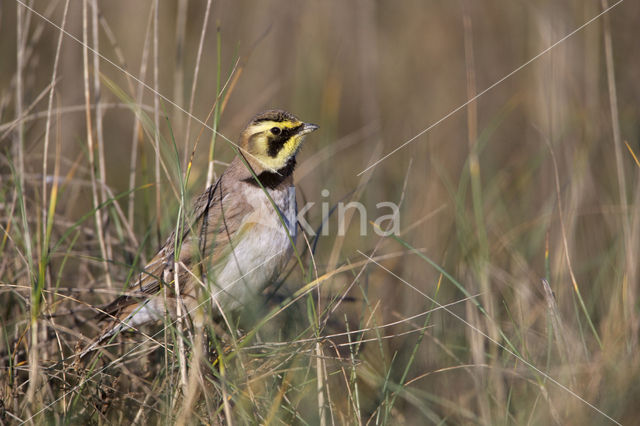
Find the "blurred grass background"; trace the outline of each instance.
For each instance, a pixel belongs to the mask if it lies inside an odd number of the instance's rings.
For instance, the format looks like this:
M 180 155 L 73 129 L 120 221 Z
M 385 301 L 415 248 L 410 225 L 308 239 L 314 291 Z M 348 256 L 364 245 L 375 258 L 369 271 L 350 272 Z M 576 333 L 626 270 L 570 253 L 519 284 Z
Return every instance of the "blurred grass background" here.
M 48 1 L 0 2 L 0 316 L 2 320 L 0 394 L 1 422 L 203 422 L 333 424 L 633 424 L 639 415 L 640 383 L 638 276 L 640 209 L 640 84 L 639 5 L 631 1 L 402 1 L 262 1 Z M 400 204 L 400 235 L 381 239 L 367 222 L 367 236 L 361 236 L 359 214 L 354 214 L 344 237 L 339 236 L 336 217 L 328 219 L 329 235 L 319 237 L 314 255 L 305 254 L 306 275 L 292 267 L 273 304 L 328 273 L 330 277 L 259 329 L 253 328 L 275 305 L 257 306 L 235 316 L 242 331 L 257 332 L 250 342 L 234 346 L 205 375 L 191 357 L 189 385 L 181 388 L 175 352 L 149 349 L 135 359 L 125 348 L 98 367 L 82 368 L 60 360 L 73 354 L 76 343 L 95 336 L 91 310 L 50 318 L 45 316 L 110 301 L 155 251 L 175 225 L 186 163 L 195 152 L 185 201 L 204 190 L 211 151 L 218 176 L 234 155 L 230 145 L 201 124 L 216 105 L 206 123 L 233 141 L 253 114 L 270 107 L 282 108 L 322 127 L 308 139 L 299 155 L 296 175 L 299 203 L 316 202 L 306 217 L 315 228 L 323 222 L 323 206 L 354 200 L 364 203 L 370 221 L 390 212 L 375 205 L 387 200 Z M 419 137 L 363 174 L 359 172 L 420 133 Z M 179 335 L 155 337 L 172 349 Z M 366 328 L 371 330 L 324 339 L 319 337 Z M 82 39 L 111 63 L 82 48 Z M 159 152 L 154 148 L 156 128 L 161 136 Z

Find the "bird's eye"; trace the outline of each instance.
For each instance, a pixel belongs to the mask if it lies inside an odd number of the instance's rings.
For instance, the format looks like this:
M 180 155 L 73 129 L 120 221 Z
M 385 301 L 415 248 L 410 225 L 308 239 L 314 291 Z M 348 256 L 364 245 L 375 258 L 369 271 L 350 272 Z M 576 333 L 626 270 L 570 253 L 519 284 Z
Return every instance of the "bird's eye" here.
M 274 127 L 270 129 L 271 133 L 275 135 L 279 135 L 281 133 L 281 129 L 278 127 Z

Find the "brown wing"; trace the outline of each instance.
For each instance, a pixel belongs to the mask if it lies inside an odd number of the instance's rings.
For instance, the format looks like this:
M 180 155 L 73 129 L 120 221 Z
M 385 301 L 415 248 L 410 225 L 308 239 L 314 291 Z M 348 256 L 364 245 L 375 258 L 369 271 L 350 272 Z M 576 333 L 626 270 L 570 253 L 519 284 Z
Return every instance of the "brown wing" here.
M 230 253 L 233 244 L 229 244 L 238 230 L 249 207 L 237 185 L 243 185 L 236 180 L 225 178 L 226 172 L 215 183 L 199 196 L 194 205 L 194 212 L 190 221 L 192 225 L 181 234 L 179 261 L 185 265 L 197 276 L 202 276 L 205 270 Z M 100 320 L 126 315 L 140 302 L 158 293 L 164 283 L 169 291 L 168 297 L 173 297 L 173 270 L 176 246 L 176 237 L 174 231 L 153 259 L 147 264 L 129 293 L 119 297 L 102 309 Z M 181 283 L 188 283 L 191 273 L 182 271 L 179 278 Z M 181 293 L 188 293 L 194 290 L 186 285 L 181 288 Z

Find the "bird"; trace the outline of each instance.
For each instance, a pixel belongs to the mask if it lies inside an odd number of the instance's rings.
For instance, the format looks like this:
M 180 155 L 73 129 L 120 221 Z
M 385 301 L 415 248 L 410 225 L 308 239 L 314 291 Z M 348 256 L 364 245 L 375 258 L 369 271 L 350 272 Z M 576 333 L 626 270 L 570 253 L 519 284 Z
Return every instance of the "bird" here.
M 237 310 L 277 279 L 293 254 L 297 228 L 297 210 L 293 174 L 296 164 L 296 156 L 306 135 L 318 129 L 317 125 L 300 121 L 296 116 L 283 110 L 274 109 L 262 112 L 253 117 L 240 135 L 237 155 L 218 179 L 195 200 L 191 216 L 182 231 L 172 233 L 154 257 L 144 267 L 127 293 L 118 297 L 100 310 L 98 320 L 107 323 L 100 335 L 82 351 L 80 358 L 97 348 L 101 343 L 124 330 L 135 330 L 138 326 L 163 319 L 166 312 L 174 317 L 178 311 L 192 320 L 203 321 L 194 315 L 202 304 L 201 299 L 208 297 L 215 311 Z

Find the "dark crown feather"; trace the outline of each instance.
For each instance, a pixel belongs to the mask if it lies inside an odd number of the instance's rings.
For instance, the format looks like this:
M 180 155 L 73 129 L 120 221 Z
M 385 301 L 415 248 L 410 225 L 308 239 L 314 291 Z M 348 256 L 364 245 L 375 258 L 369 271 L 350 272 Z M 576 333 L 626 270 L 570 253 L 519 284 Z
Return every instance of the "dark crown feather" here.
M 292 114 L 286 111 L 277 109 L 271 109 L 258 114 L 251 121 L 252 124 L 254 124 L 265 121 L 283 122 L 286 121 L 299 122 L 298 118 Z

